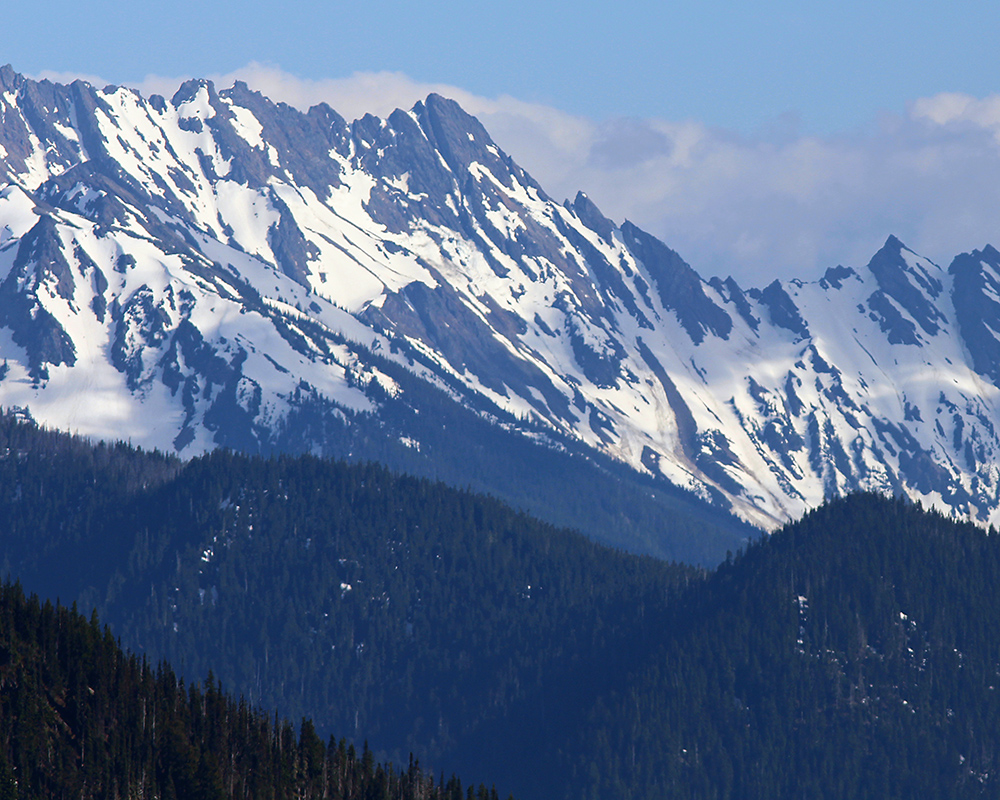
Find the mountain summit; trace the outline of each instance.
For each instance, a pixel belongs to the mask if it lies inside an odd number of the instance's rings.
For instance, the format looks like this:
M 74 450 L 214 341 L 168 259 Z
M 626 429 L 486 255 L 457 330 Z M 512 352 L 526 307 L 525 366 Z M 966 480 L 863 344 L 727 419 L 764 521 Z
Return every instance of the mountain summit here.
M 983 521 L 999 522 L 1000 254 L 991 247 L 958 257 L 946 271 L 891 237 L 865 268 L 834 267 L 816 282 L 774 282 L 762 289 L 742 289 L 733 279 L 704 279 L 669 247 L 631 223 L 610 222 L 584 194 L 560 205 L 495 145 L 478 121 L 438 94 L 382 120 L 369 115 L 350 123 L 324 104 L 303 113 L 238 84 L 219 92 L 210 81 L 187 81 L 169 99 L 124 88 L 36 82 L 0 68 L 0 349 L 0 405 L 27 407 L 36 419 L 58 428 L 193 455 L 220 445 L 260 452 L 288 449 L 346 455 L 345 436 L 363 457 L 390 446 L 420 454 L 430 427 L 448 429 L 440 401 L 427 401 L 428 386 L 485 422 L 551 447 L 597 451 L 697 494 L 767 528 L 835 495 L 859 488 L 906 494 Z M 409 404 L 408 423 L 382 417 L 393 402 Z

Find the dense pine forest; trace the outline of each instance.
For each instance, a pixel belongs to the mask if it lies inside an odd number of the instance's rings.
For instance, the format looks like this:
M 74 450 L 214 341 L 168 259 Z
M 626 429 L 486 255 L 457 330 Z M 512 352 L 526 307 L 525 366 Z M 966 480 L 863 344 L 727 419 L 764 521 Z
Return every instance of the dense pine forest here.
M 319 729 L 368 739 L 375 750 L 399 761 L 414 750 L 457 770 L 471 763 L 455 753 L 470 737 L 512 713 L 530 715 L 562 699 L 568 684 L 579 692 L 617 670 L 653 629 L 635 623 L 637 607 L 657 608 L 701 572 L 599 547 L 580 536 L 545 525 L 492 500 L 420 479 L 395 476 L 379 466 L 338 464 L 309 457 L 252 458 L 221 451 L 185 464 L 123 448 L 92 448 L 69 438 L 40 432 L 41 447 L 12 442 L 11 457 L 0 461 L 0 519 L 4 519 L 5 567 L 32 592 L 95 609 L 127 647 L 154 660 L 166 658 L 189 680 L 199 680 L 212 669 L 225 686 L 292 717 L 311 716 Z
M 1000 538 L 970 524 L 957 523 L 904 502 L 870 495 L 857 495 L 831 502 L 724 564 L 677 606 L 673 624 L 650 657 L 598 698 L 586 713 L 564 763 L 582 797 L 670 798 L 973 798 L 998 796 L 1000 757 Z
M 426 763 L 441 793 L 450 774 L 524 798 L 875 798 L 996 796 L 1000 733 L 1000 542 L 987 532 L 897 500 L 862 494 L 834 501 L 766 539 L 752 540 L 713 571 L 618 552 L 527 517 L 494 500 L 369 465 L 349 465 L 305 457 L 251 458 L 221 451 L 186 463 L 122 446 L 94 445 L 6 419 L 0 427 L 0 565 L 30 591 L 92 611 L 135 656 L 123 658 L 141 672 L 165 657 L 187 683 L 206 681 L 203 688 L 177 690 L 186 699 L 235 692 L 249 708 L 312 721 L 298 737 L 346 737 L 358 760 Z M 268 722 L 271 739 L 303 748 L 286 724 Z M 400 792 L 407 771 L 382 768 Z M 57 690 L 44 690 L 44 705 L 59 707 Z M 202 752 L 192 749 L 190 764 L 196 775 Z M 10 719 L 5 712 L 0 726 L 10 742 Z
M 292 725 L 224 694 L 210 675 L 204 685 L 184 685 L 165 664 L 153 670 L 146 661 L 123 653 L 112 636 L 93 616 L 89 622 L 74 609 L 26 598 L 19 585 L 0 585 L 0 798 L 64 799 L 161 798 L 165 800 L 214 800 L 221 798 L 326 798 L 348 800 L 498 800 L 497 792 L 484 786 L 463 790 L 459 778 L 437 781 L 412 760 L 404 771 L 376 762 L 366 745 L 360 753 L 343 739 L 323 743 L 310 720 L 303 720 L 297 734 Z

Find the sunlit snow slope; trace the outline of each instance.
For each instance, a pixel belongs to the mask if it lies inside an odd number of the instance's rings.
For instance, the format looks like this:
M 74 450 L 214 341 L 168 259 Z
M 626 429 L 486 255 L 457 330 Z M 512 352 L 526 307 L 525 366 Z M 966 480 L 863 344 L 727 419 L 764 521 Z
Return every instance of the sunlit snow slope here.
M 170 100 L 121 88 L 29 81 L 7 68 L 0 71 L 0 356 L 0 405 L 29 407 L 34 418 L 56 427 L 192 455 L 219 445 L 266 452 L 282 446 L 302 419 L 327 414 L 347 424 L 358 415 L 378 415 L 383 400 L 404 390 L 377 365 L 393 361 L 482 414 L 506 412 L 504 424 L 536 438 L 577 441 L 732 508 L 747 520 L 770 527 L 834 495 L 857 487 L 904 493 L 979 519 L 998 523 L 998 380 L 1000 376 L 1000 253 L 990 247 L 958 257 L 946 271 L 891 238 L 866 267 L 830 269 L 819 281 L 780 283 L 746 291 L 730 279 L 705 281 L 671 249 L 631 224 L 609 222 L 584 195 L 560 205 L 493 143 L 485 130 L 453 102 L 434 95 L 410 110 L 348 123 L 325 105 L 304 113 L 270 101 L 239 83 L 221 93 L 204 80 L 185 83 Z M 323 437 L 313 437 L 311 450 L 327 451 Z M 403 436 L 405 446 L 420 448 L 419 438 Z

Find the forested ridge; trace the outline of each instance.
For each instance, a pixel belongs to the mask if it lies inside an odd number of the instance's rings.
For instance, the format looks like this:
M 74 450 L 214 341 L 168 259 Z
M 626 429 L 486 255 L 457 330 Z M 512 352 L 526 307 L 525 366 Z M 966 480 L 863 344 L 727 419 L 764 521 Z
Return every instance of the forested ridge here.
M 902 501 L 871 495 L 856 495 L 831 502 L 723 564 L 705 584 L 692 589 L 676 608 L 675 624 L 651 655 L 592 704 L 567 751 L 571 765 L 563 764 L 584 797 L 654 798 L 971 798 L 998 796 L 1000 754 L 1000 538 L 973 525 L 956 522 Z
M 227 696 L 210 675 L 203 685 L 186 685 L 164 663 L 153 669 L 148 662 L 122 652 L 113 636 L 93 616 L 89 622 L 75 610 L 25 597 L 19 584 L 0 585 L 0 799 L 5 800 L 159 798 L 166 800 L 215 800 L 223 798 L 326 798 L 348 800 L 498 800 L 497 792 L 482 785 L 464 790 L 458 777 L 436 780 L 411 758 L 405 770 L 377 763 L 366 744 L 360 752 L 342 739 L 321 740 L 310 720 L 303 720 L 297 734 L 291 723 Z
M 211 669 L 225 687 L 292 717 L 310 716 L 320 731 L 368 741 L 380 756 L 401 762 L 413 751 L 423 762 L 510 790 L 522 777 L 533 785 L 546 782 L 544 764 L 536 777 L 528 766 L 565 736 L 566 723 L 588 696 L 647 648 L 670 598 L 705 571 L 618 552 L 525 516 L 494 500 L 422 479 L 394 475 L 380 466 L 329 462 L 308 456 L 260 458 L 218 451 L 185 464 L 122 446 L 99 446 L 8 422 L 9 445 L 0 444 L 0 513 L 5 567 L 31 591 L 97 610 L 126 647 L 155 661 L 165 657 L 187 680 L 200 680 Z
M 833 501 L 766 539 L 752 542 L 712 572 L 617 552 L 524 516 L 490 499 L 367 465 L 347 465 L 306 457 L 253 458 L 220 452 L 186 463 L 122 446 L 100 446 L 6 422 L 0 429 L 0 560 L 29 590 L 97 611 L 122 643 L 154 664 L 166 656 L 186 681 L 201 681 L 246 696 L 248 703 L 293 718 L 311 717 L 319 736 L 345 736 L 360 751 L 367 740 L 375 759 L 406 763 L 411 752 L 430 768 L 526 798 L 955 798 L 996 796 L 1000 728 L 1000 542 L 993 534 L 901 501 L 863 494 Z

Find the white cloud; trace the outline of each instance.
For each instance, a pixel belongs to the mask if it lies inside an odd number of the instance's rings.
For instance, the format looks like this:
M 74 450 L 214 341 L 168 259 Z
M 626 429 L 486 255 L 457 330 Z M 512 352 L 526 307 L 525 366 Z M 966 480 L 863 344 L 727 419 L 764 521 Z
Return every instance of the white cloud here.
M 884 118 L 867 130 L 846 135 L 822 137 L 780 133 L 753 138 L 741 137 L 692 122 L 680 123 L 657 120 L 616 120 L 590 124 L 554 160 L 527 138 L 508 139 L 499 127 L 494 135 L 554 196 L 563 197 L 582 187 L 608 216 L 618 221 L 626 217 L 656 234 L 705 274 L 733 275 L 745 285 L 761 285 L 775 277 L 815 278 L 837 262 L 862 267 L 889 234 L 896 234 L 914 249 L 947 266 L 954 254 L 1000 241 L 1000 105 L 994 97 L 972 103 L 946 117 L 935 97 L 914 104 L 907 116 Z M 546 152 L 561 141 L 557 135 L 544 142 Z
M 253 63 L 227 74 L 210 76 L 221 87 L 240 79 L 272 98 L 303 109 L 325 101 L 349 120 L 370 112 L 383 117 L 397 107 L 408 108 L 432 91 L 452 98 L 481 120 L 498 144 L 536 177 L 549 194 L 559 200 L 583 190 L 617 223 L 627 218 L 663 239 L 705 275 L 732 275 L 745 285 L 762 285 L 775 277 L 815 278 L 835 263 L 863 266 L 890 233 L 898 236 L 911 247 L 946 266 L 954 255 L 991 242 L 1000 244 L 1000 95 L 980 99 L 955 93 L 916 99 L 905 116 L 885 116 L 866 130 L 835 136 L 807 136 L 783 124 L 756 137 L 740 136 L 689 120 L 623 119 L 596 121 L 511 97 L 485 98 L 452 86 L 419 82 L 397 72 L 359 73 L 343 79 L 303 80 L 270 65 Z M 169 96 L 181 80 L 150 76 L 137 88 Z
M 968 95 L 953 93 L 942 93 L 931 97 L 919 99 L 913 103 L 911 113 L 914 118 L 923 118 L 937 125 L 943 126 L 964 123 L 977 127 L 996 131 L 1000 130 L 1000 95 L 992 95 L 981 100 Z

